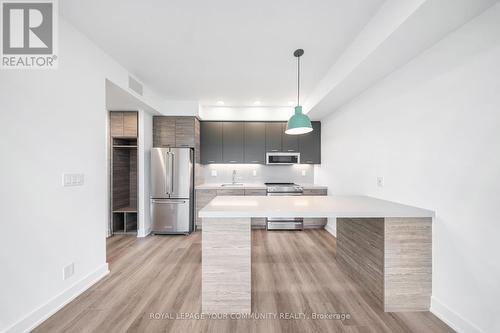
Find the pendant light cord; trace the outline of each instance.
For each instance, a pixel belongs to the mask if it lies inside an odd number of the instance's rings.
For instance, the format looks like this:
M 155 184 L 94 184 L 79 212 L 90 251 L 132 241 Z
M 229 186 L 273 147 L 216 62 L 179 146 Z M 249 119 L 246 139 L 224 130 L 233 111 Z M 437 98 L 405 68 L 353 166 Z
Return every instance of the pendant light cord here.
M 297 74 L 298 79 L 297 86 L 297 106 L 300 106 L 300 57 L 301 56 L 297 57 L 298 61 L 298 70 Z

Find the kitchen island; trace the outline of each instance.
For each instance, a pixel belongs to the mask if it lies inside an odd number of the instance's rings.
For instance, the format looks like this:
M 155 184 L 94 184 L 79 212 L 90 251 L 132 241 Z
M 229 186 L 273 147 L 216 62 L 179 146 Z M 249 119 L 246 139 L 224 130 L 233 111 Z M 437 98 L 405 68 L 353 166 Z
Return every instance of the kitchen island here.
M 430 304 L 432 273 L 432 220 L 434 212 L 427 210 L 364 196 L 301 196 L 297 197 L 279 196 L 217 196 L 199 211 L 199 217 L 203 219 L 202 240 L 202 312 L 207 313 L 251 313 L 251 217 L 274 217 L 335 218 L 337 225 L 337 256 L 331 260 L 336 260 L 349 276 L 358 281 L 385 311 L 424 311 L 429 309 Z

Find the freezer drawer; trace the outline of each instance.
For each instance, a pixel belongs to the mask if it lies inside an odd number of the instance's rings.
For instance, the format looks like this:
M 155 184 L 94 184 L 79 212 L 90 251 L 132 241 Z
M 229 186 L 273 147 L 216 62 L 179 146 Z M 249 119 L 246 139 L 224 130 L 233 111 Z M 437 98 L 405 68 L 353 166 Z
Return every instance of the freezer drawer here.
M 187 233 L 191 232 L 191 209 L 190 200 L 186 199 L 151 199 L 152 232 L 156 234 L 166 234 Z

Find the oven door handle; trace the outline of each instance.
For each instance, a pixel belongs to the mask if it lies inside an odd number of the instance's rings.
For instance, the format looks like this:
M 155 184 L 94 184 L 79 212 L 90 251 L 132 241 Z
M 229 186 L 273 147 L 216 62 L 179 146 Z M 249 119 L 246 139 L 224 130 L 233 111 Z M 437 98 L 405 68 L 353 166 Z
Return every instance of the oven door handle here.
M 268 191 L 267 196 L 301 196 L 302 194 L 302 192 L 269 192 Z

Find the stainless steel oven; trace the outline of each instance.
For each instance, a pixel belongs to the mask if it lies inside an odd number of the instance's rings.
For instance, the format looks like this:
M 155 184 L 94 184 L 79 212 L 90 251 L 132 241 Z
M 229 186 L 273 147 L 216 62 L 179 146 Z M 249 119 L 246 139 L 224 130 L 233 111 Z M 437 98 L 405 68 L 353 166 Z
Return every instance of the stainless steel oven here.
M 297 217 L 293 218 L 287 217 L 275 217 L 271 218 L 267 218 L 267 230 L 303 230 L 303 218 Z M 267 196 L 299 196 L 303 194 L 303 189 L 302 187 L 292 183 L 266 183 L 267 191 Z
M 278 152 L 268 152 L 270 153 L 266 153 L 266 164 L 271 165 L 284 165 L 299 164 L 300 162 L 300 153 Z

